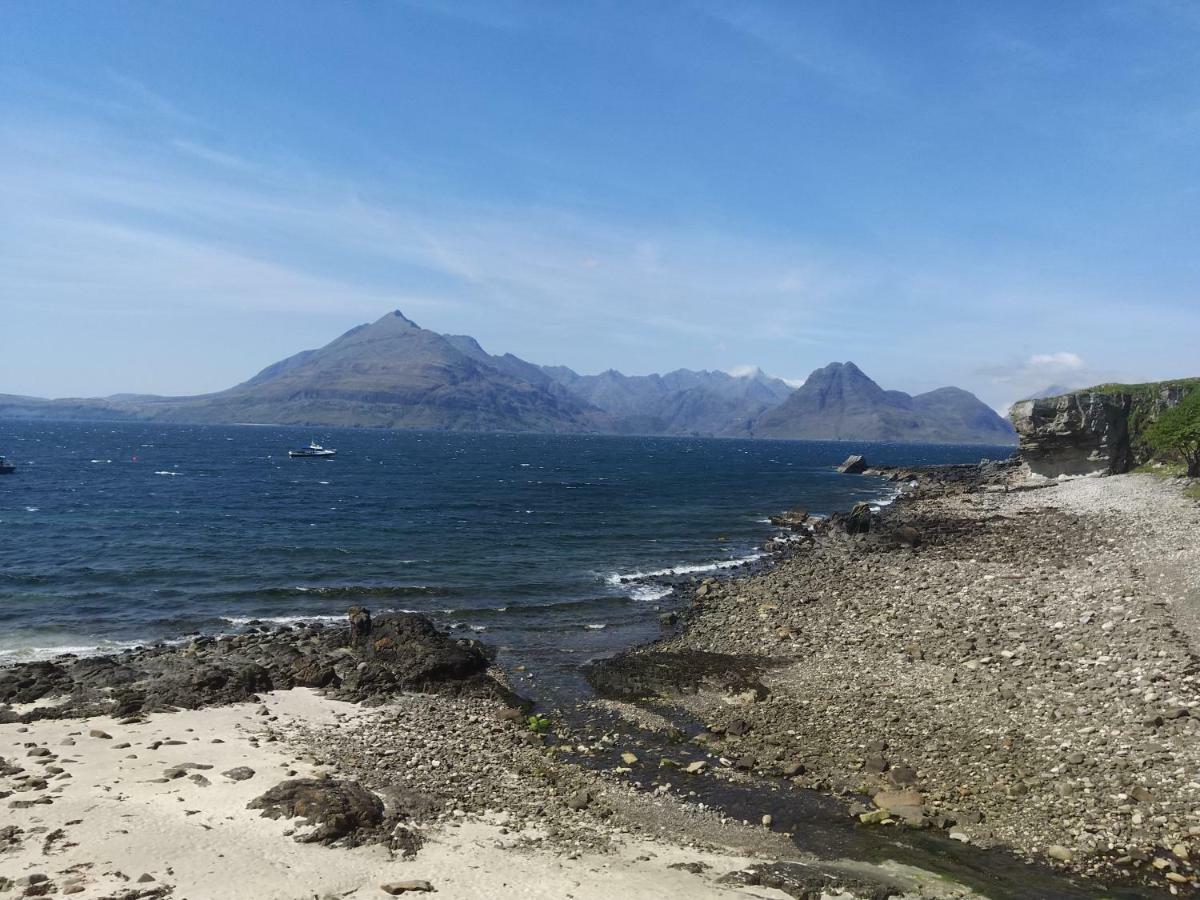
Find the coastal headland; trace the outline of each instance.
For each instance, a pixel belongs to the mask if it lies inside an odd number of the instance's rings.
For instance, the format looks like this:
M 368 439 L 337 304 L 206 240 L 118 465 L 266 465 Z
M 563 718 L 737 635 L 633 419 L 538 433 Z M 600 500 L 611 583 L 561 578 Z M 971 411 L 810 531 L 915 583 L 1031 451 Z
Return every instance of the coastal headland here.
M 599 699 L 547 710 L 516 694 L 483 645 L 441 634 L 419 615 L 376 619 L 355 608 L 346 627 L 249 627 L 242 633 L 100 657 L 29 663 L 0 671 L 0 886 L 17 896 L 146 897 L 375 897 L 435 891 L 442 897 L 888 897 L 1149 897 L 1194 892 L 1200 840 L 1200 696 L 1195 618 L 1200 508 L 1176 482 L 1141 475 L 1063 480 L 1032 479 L 1011 463 L 883 473 L 903 492 L 896 502 L 816 520 L 799 509 L 780 516 L 771 566 L 693 585 L 686 610 L 664 617 L 665 638 L 590 667 Z

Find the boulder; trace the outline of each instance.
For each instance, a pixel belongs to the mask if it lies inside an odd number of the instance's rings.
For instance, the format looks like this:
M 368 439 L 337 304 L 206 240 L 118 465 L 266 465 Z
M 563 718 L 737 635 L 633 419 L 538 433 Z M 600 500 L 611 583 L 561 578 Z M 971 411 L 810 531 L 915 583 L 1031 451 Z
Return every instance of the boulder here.
M 855 504 L 844 520 L 845 529 L 847 533 L 853 535 L 870 533 L 873 516 L 870 505 L 864 501 Z
M 249 803 L 247 809 L 261 810 L 264 818 L 301 818 L 314 829 L 296 837 L 297 842 L 331 844 L 339 841 L 351 847 L 363 842 L 367 835 L 378 839 L 377 832 L 384 823 L 384 806 L 381 799 L 354 781 L 330 779 L 294 779 L 280 783 Z
M 868 464 L 865 458 L 861 455 L 851 455 L 839 466 L 837 467 L 837 471 L 842 474 L 862 474 L 867 470 Z
M 877 807 L 890 813 L 893 817 L 904 820 L 907 824 L 914 825 L 922 824 L 925 812 L 923 798 L 919 791 L 909 788 L 879 791 L 871 800 Z
M 372 628 L 370 613 L 365 607 L 355 605 L 348 610 L 348 618 L 350 626 L 350 634 L 349 639 L 352 647 L 364 647 L 371 636 Z

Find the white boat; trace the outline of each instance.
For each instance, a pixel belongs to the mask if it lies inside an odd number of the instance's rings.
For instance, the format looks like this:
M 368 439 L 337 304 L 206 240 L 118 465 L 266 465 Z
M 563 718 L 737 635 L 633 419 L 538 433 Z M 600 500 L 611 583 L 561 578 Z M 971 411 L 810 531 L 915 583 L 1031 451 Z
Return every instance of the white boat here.
M 325 448 L 314 441 L 308 447 L 298 449 L 290 450 L 288 455 L 293 458 L 329 458 L 335 456 L 337 452 L 336 449 L 331 449 Z

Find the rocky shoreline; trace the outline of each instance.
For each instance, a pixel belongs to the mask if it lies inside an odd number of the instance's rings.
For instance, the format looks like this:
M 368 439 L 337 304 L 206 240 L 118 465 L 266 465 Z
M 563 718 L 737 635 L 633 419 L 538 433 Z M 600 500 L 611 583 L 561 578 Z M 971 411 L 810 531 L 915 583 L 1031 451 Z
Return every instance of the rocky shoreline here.
M 311 896 L 378 896 L 401 884 L 426 881 L 445 896 L 479 896 L 478 874 L 459 857 L 487 851 L 491 876 L 514 878 L 512 896 L 610 897 L 615 878 L 638 877 L 620 891 L 639 896 L 873 897 L 1088 896 L 1110 883 L 1113 897 L 1154 896 L 1120 887 L 1143 883 L 1173 894 L 1197 887 L 1192 852 L 1200 853 L 1200 681 L 1193 599 L 1200 557 L 1192 545 L 1200 509 L 1173 485 L 1138 476 L 1057 483 L 1027 478 L 1010 462 L 970 466 L 879 471 L 902 492 L 896 502 L 819 519 L 794 509 L 776 519 L 788 533 L 768 543 L 772 564 L 697 583 L 693 603 L 662 640 L 594 664 L 587 675 L 603 699 L 549 716 L 515 693 L 483 644 L 443 634 L 419 615 L 372 618 L 355 607 L 346 626 L 251 627 L 243 633 L 98 657 L 31 663 L 0 670 L 0 803 L 16 823 L 0 830 L 0 885 L 26 897 L 73 893 L 93 897 L 214 896 L 183 875 L 158 870 L 149 887 L 125 883 L 142 845 L 113 850 L 106 841 L 129 815 L 113 798 L 160 815 L 164 797 L 181 805 L 163 833 L 195 825 L 246 830 L 220 855 L 244 858 L 245 872 L 225 896 L 298 896 L 257 877 L 262 852 L 287 855 L 288 876 Z M 1011 850 L 1037 864 L 988 879 L 987 868 L 1009 866 L 987 848 Z M 287 846 L 338 847 L 338 865 Z M 1047 865 L 1086 881 L 1054 880 Z M 427 878 L 433 859 L 442 860 L 441 878 Z
M 1175 893 L 1198 887 L 1194 856 L 1200 851 L 1200 677 L 1187 610 L 1194 608 L 1200 561 L 1196 540 L 1200 506 L 1184 497 L 1179 486 L 1142 476 L 1048 482 L 1001 463 L 981 467 L 889 473 L 906 486 L 901 500 L 873 513 L 865 504 L 848 514 L 816 522 L 798 510 L 780 522 L 796 529 L 802 540 L 776 545 L 783 558 L 765 573 L 701 583 L 680 633 L 598 664 L 589 677 L 601 692 L 619 701 L 646 700 L 685 711 L 708 726 L 691 739 L 709 748 L 711 777 L 728 780 L 775 778 L 841 795 L 862 823 L 875 827 L 932 828 L 979 847 L 1001 847 L 1072 873 L 1121 882 L 1141 881 Z

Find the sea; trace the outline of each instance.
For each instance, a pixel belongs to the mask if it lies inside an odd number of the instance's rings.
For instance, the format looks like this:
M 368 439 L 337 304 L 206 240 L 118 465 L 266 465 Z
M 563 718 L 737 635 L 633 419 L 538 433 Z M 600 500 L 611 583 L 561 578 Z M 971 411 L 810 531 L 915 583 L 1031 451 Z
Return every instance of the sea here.
M 880 477 L 838 475 L 834 467 L 853 451 L 881 464 L 961 463 L 1008 457 L 1009 447 L 737 440 L 675 437 L 442 433 L 353 429 L 91 423 L 0 422 L 0 452 L 18 465 L 16 474 L 0 476 L 0 665 L 64 653 L 89 654 L 268 625 L 344 621 L 347 608 L 358 603 L 378 614 L 410 610 L 427 614 L 442 626 L 497 647 L 502 663 L 544 673 L 575 671 L 584 661 L 654 637 L 661 613 L 687 604 L 686 579 L 732 573 L 761 559 L 763 542 L 777 533 L 768 516 L 796 505 L 824 515 L 861 502 L 888 503 L 896 489 Z M 291 459 L 286 452 L 314 440 L 338 451 L 333 459 Z

